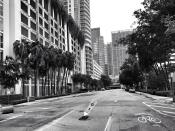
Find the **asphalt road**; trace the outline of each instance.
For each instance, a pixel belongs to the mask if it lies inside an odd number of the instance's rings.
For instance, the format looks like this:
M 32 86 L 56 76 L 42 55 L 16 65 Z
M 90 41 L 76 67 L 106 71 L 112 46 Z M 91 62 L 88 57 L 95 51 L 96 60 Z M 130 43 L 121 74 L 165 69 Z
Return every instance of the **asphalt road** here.
M 66 97 L 58 97 L 60 98 L 36 102 L 32 104 L 24 105 L 19 105 L 15 107 L 15 113 L 6 115 L 0 115 L 0 131 L 33 131 L 31 130 L 40 131 L 175 131 L 175 104 L 167 104 L 156 101 L 134 93 L 129 93 L 119 89 L 117 90 L 110 90 L 104 91 L 94 92 L 83 94 L 74 95 Z M 83 116 L 84 112 L 87 112 L 89 116 L 87 120 L 78 120 Z

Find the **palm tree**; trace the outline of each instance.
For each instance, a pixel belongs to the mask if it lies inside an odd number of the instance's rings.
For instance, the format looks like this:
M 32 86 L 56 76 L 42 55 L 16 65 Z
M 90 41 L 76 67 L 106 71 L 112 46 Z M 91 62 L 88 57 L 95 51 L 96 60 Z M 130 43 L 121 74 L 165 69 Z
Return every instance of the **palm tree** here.
M 68 60 L 66 73 L 65 84 L 65 86 L 67 86 L 68 78 L 70 74 L 70 71 L 74 69 L 75 57 L 76 56 L 72 53 L 68 52 L 67 57 Z
M 57 72 L 57 81 L 56 79 L 57 83 L 56 86 L 57 92 L 58 94 L 59 88 L 60 74 L 60 73 L 62 66 L 62 56 L 63 58 L 62 54 L 62 50 L 60 49 L 58 49 L 56 54 L 56 58 Z
M 30 65 L 33 70 L 34 74 L 34 79 L 35 83 L 34 90 L 34 96 L 37 97 L 37 80 L 39 76 L 39 68 L 45 65 L 45 62 L 43 58 L 42 60 L 43 49 L 43 45 L 38 42 L 40 41 L 34 41 L 36 42 L 32 42 L 31 45 L 31 54 L 29 60 L 30 58 Z
M 30 47 L 30 43 L 28 41 L 24 40 L 21 41 L 21 42 L 17 40 L 13 43 L 13 49 L 16 59 L 20 64 L 21 75 L 20 77 L 22 80 L 22 89 L 23 93 L 22 93 L 25 97 L 25 84 L 26 80 L 29 80 L 31 74 L 30 72 L 31 70 L 29 65 L 29 61 Z

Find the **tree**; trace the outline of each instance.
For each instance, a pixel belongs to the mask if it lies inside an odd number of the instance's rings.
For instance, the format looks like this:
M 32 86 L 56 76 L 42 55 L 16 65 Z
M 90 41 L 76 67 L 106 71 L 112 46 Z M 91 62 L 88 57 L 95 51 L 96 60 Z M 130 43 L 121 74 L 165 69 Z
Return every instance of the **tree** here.
M 19 78 L 20 80 L 20 76 L 19 63 L 11 57 L 10 56 L 6 56 L 6 58 L 4 62 L 2 64 L 1 62 L 0 78 L 1 84 L 5 87 L 3 88 L 8 88 L 8 89 L 16 87 L 15 86 L 16 83 L 17 85 Z
M 37 80 L 39 77 L 39 70 L 41 66 L 42 68 L 45 64 L 45 62 L 42 56 L 43 52 L 43 45 L 38 42 L 40 41 L 34 41 L 36 42 L 32 42 L 31 45 L 31 53 L 29 58 L 30 62 L 30 66 L 32 70 L 33 68 L 34 76 L 35 85 L 34 88 L 34 94 L 36 98 L 37 96 L 37 92 L 38 94 L 37 89 Z
M 137 88 L 138 86 L 140 81 L 141 83 L 143 80 L 143 75 L 138 63 L 138 62 L 135 56 L 133 56 L 129 55 L 131 56 L 127 59 L 125 61 L 121 67 L 121 73 L 119 77 L 119 79 L 120 83 L 127 86 L 131 86 L 131 88 L 134 84 Z
M 13 52 L 14 50 L 15 57 L 19 64 L 19 69 L 20 67 L 21 74 L 20 78 L 22 79 L 22 87 L 23 95 L 25 95 L 25 91 L 24 87 L 27 80 L 29 80 L 29 79 L 31 76 L 31 69 L 29 65 L 29 61 L 30 49 L 30 42 L 26 41 L 27 40 L 22 40 L 21 42 L 17 40 L 13 43 Z
M 144 10 L 140 9 L 134 12 L 134 14 L 137 19 L 137 23 L 138 25 L 132 34 L 127 37 L 127 38 L 123 40 L 123 43 L 128 46 L 128 53 L 133 55 L 137 55 L 139 60 L 139 64 L 143 72 L 147 73 L 152 70 L 156 71 L 156 75 L 163 74 L 164 78 L 166 82 L 166 90 L 170 89 L 170 85 L 168 79 L 168 75 L 167 66 L 169 65 L 170 61 L 170 57 L 171 55 L 174 51 L 175 46 L 174 37 L 173 35 L 166 35 L 165 33 L 167 29 L 166 22 L 165 24 L 165 19 L 168 15 L 172 15 L 175 13 L 174 8 L 175 10 L 175 5 L 173 1 L 171 0 L 166 0 L 168 1 L 162 0 L 144 0 L 143 4 L 144 8 Z
M 105 88 L 111 84 L 112 83 L 110 77 L 106 75 L 101 75 L 101 79 L 100 79 L 103 84 L 103 85 Z

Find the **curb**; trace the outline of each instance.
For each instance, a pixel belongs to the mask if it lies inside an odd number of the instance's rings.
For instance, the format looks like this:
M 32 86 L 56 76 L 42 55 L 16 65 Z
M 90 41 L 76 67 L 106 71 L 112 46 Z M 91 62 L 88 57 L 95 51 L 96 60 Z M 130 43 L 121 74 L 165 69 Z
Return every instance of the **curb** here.
M 154 100 L 163 100 L 163 103 L 169 104 L 175 104 L 175 103 L 172 102 L 174 101 L 171 100 L 167 100 L 171 98 L 170 97 L 166 97 L 158 98 L 157 99 L 153 97 L 155 96 L 150 94 L 140 92 L 136 92 L 137 94 L 142 95 L 148 98 L 150 98 Z M 158 96 L 154 95 L 157 97 L 161 97 L 162 96 Z
M 82 93 L 74 94 L 63 96 L 57 96 L 59 97 L 45 99 L 37 100 L 31 102 L 27 102 L 15 105 L 13 106 L 15 107 L 26 106 L 39 103 L 42 102 L 47 102 L 51 100 L 60 100 L 66 98 L 75 97 L 80 96 L 84 94 L 94 94 L 97 92 L 85 92 L 87 93 Z

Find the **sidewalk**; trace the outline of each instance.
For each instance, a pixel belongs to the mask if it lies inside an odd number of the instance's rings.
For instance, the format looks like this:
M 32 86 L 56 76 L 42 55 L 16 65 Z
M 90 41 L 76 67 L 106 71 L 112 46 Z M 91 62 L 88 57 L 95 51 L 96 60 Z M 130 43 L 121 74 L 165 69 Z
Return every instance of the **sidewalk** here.
M 36 100 L 31 102 L 27 102 L 15 105 L 14 106 L 14 107 L 25 106 L 35 104 L 42 102 L 46 102 L 56 100 L 60 100 L 65 98 L 76 97 L 87 94 L 92 94 L 92 95 L 96 93 L 97 92 L 92 91 L 94 92 L 89 92 L 74 94 L 69 95 L 54 97 L 55 98 L 51 98 Z
M 173 104 L 173 98 L 169 97 L 160 96 L 148 94 L 149 93 L 137 92 L 139 91 L 135 92 L 140 95 L 142 95 L 148 98 L 150 98 L 157 101 L 169 104 L 171 104 L 169 103 Z M 174 102 L 174 104 L 175 104 L 175 103 Z

